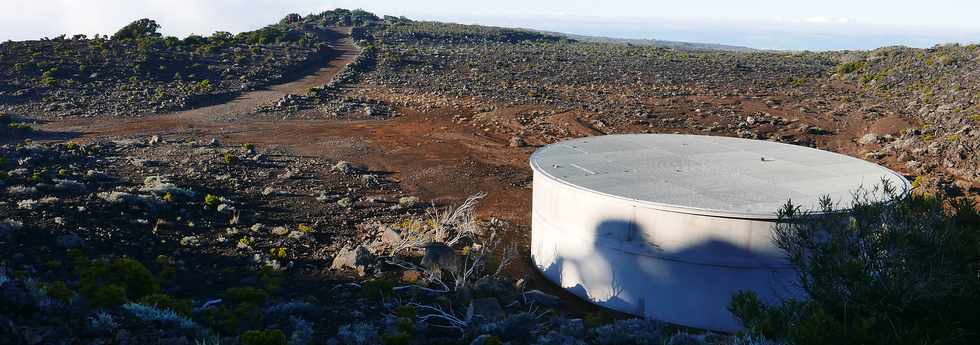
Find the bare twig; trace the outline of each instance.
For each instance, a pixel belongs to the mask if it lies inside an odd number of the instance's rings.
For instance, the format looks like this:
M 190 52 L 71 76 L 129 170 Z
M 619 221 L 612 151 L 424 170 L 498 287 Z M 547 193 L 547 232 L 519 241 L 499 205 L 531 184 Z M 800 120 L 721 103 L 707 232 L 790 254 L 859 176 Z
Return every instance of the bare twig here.
M 468 327 L 468 323 L 461 318 L 456 316 L 452 310 L 446 311 L 438 306 L 425 305 L 417 303 L 410 303 L 409 305 L 413 306 L 419 310 L 425 311 L 429 314 L 419 316 L 419 321 L 430 323 L 431 326 L 456 329 L 462 333 L 465 333 L 465 329 Z M 430 321 L 441 321 L 445 323 L 445 325 L 433 324 Z

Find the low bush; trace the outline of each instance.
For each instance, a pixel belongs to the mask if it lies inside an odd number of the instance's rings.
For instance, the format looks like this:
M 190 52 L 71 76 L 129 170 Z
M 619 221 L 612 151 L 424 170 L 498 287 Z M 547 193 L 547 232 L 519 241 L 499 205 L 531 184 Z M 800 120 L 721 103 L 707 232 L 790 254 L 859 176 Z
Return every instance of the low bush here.
M 192 314 L 193 308 L 191 301 L 176 299 L 168 295 L 160 293 L 156 293 L 145 296 L 139 300 L 139 304 L 154 306 L 160 308 L 171 310 L 181 315 L 190 317 Z
M 119 30 L 110 38 L 113 40 L 126 40 L 152 37 L 153 38 L 162 36 L 158 32 L 160 25 L 152 19 L 143 18 L 130 23 Z
M 52 298 L 63 302 L 67 302 L 71 300 L 74 295 L 74 291 L 71 290 L 64 281 L 57 281 L 46 286 L 46 291 L 48 296 Z
M 135 300 L 159 291 L 159 284 L 151 272 L 141 262 L 128 258 L 120 258 L 111 262 L 97 261 L 87 262 L 76 268 L 80 276 L 80 293 L 94 305 L 104 307 L 118 306 L 128 300 Z
M 249 287 L 238 287 L 236 288 L 230 288 L 225 291 L 225 295 L 229 303 L 235 304 L 248 303 L 255 305 L 261 305 L 265 303 L 268 298 L 268 293 L 265 291 L 260 289 Z
M 742 321 L 749 333 L 795 344 L 976 344 L 980 339 L 980 316 L 976 308 L 980 303 L 980 280 L 977 275 L 980 258 L 980 215 L 972 201 L 917 195 L 899 197 L 895 190 L 887 185 L 881 189 L 856 194 L 851 210 L 837 209 L 829 199 L 823 200 L 820 213 L 806 212 L 789 203 L 780 212 L 780 223 L 775 228 L 774 241 L 786 252 L 791 263 L 799 272 L 800 287 L 810 298 L 805 300 L 790 300 L 777 305 L 765 305 L 751 292 L 739 293 L 733 299 L 729 309 Z
M 865 66 L 865 61 L 855 61 L 838 65 L 837 72 L 841 74 L 848 74 L 852 73 L 861 69 Z
M 287 345 L 287 339 L 284 333 L 280 330 L 251 330 L 242 334 L 239 341 L 244 345 Z
M 207 194 L 205 197 L 204 202 L 205 206 L 209 207 L 213 207 L 217 206 L 220 201 L 220 197 L 211 194 Z

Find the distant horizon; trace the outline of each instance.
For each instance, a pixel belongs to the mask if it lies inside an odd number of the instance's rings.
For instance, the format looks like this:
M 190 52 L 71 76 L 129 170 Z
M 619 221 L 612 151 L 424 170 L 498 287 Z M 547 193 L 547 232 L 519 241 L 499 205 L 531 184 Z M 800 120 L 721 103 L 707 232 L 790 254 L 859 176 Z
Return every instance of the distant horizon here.
M 891 17 L 849 17 L 829 15 L 800 16 L 809 9 L 792 7 L 773 10 L 768 13 L 760 9 L 767 0 L 755 1 L 755 7 L 745 5 L 728 8 L 719 0 L 693 0 L 689 2 L 713 5 L 703 8 L 675 5 L 667 7 L 674 11 L 648 15 L 650 4 L 632 3 L 625 9 L 638 8 L 623 15 L 624 9 L 590 11 L 588 2 L 570 0 L 561 4 L 567 11 L 547 12 L 556 6 L 517 2 L 529 8 L 521 13 L 520 6 L 497 6 L 508 10 L 485 10 L 477 4 L 453 5 L 434 0 L 420 2 L 444 5 L 439 12 L 425 9 L 436 5 L 405 7 L 403 3 L 391 1 L 369 1 L 261 0 L 251 1 L 219 0 L 202 3 L 191 0 L 150 0 L 142 1 L 108 0 L 93 4 L 64 0 L 13 0 L 0 5 L 0 23 L 0 41 L 38 39 L 66 34 L 111 34 L 127 23 L 143 17 L 158 21 L 165 35 L 184 37 L 190 34 L 209 35 L 216 31 L 242 32 L 257 29 L 272 23 L 289 13 L 309 14 L 340 7 L 350 9 L 361 8 L 379 15 L 404 16 L 411 19 L 531 29 L 577 35 L 627 39 L 659 40 L 737 46 L 757 49 L 799 51 L 867 50 L 896 45 L 921 48 L 950 43 L 971 44 L 980 41 L 980 24 L 959 17 L 961 12 L 951 13 L 945 18 L 935 18 L 922 15 L 923 20 L 913 22 L 902 18 L 915 18 L 914 13 L 900 12 Z M 965 3 L 956 5 L 967 11 L 973 6 L 980 12 L 980 5 Z M 937 4 L 951 4 L 957 2 L 937 0 Z M 786 16 L 771 16 L 775 13 L 787 13 Z M 922 11 L 938 11 L 931 7 Z M 179 14 L 173 8 L 182 8 Z

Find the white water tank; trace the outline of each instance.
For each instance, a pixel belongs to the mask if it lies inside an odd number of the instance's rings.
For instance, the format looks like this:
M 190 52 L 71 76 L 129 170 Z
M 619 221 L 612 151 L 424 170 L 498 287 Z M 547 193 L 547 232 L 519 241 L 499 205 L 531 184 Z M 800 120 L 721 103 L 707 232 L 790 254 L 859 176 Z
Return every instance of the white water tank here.
M 755 290 L 768 303 L 800 295 L 795 271 L 789 266 L 782 251 L 771 240 L 777 210 L 788 201 L 814 210 L 821 195 L 828 195 L 842 207 L 848 207 L 853 192 L 861 187 L 870 188 L 887 180 L 900 191 L 911 187 L 901 175 L 878 165 L 844 155 L 788 144 L 735 138 L 687 135 L 639 134 L 580 138 L 545 146 L 534 153 L 529 161 L 533 170 L 532 257 L 537 267 L 548 279 L 580 297 L 598 305 L 639 316 L 697 328 L 728 332 L 740 330 L 740 325 L 727 309 L 731 296 L 739 290 Z

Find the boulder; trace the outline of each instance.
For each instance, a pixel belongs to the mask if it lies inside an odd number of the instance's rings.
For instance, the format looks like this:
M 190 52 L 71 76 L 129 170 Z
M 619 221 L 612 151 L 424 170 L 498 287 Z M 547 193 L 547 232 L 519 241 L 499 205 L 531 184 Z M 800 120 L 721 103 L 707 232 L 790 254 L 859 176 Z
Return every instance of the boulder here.
M 505 313 L 496 298 L 490 297 L 486 298 L 480 298 L 472 300 L 467 308 L 466 317 L 467 322 L 477 321 L 490 322 L 498 320 L 504 317 Z
M 334 171 L 346 174 L 351 174 L 355 172 L 356 172 L 356 170 L 353 165 L 349 162 L 345 161 L 338 161 L 332 168 Z
M 382 243 L 388 246 L 394 246 L 402 242 L 402 238 L 398 231 L 389 227 L 385 227 L 382 233 L 381 238 Z
M 458 271 L 460 267 L 460 258 L 454 250 L 446 244 L 437 242 L 433 242 L 425 246 L 425 253 L 421 262 L 422 266 L 430 270 L 437 270 L 439 269 L 453 271 Z
M 374 262 L 374 257 L 366 247 L 362 246 L 358 246 L 352 249 L 348 248 L 342 249 L 334 258 L 331 265 L 331 269 L 339 270 L 342 269 L 353 269 L 359 272 L 363 272 L 366 267 Z
M 403 208 L 409 208 L 413 207 L 418 204 L 419 200 L 419 198 L 414 196 L 407 196 L 405 197 L 401 197 L 399 200 L 399 206 Z
M 858 140 L 858 143 L 863 145 L 867 145 L 876 143 L 880 140 L 879 139 L 878 135 L 874 133 L 867 133 Z

